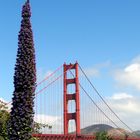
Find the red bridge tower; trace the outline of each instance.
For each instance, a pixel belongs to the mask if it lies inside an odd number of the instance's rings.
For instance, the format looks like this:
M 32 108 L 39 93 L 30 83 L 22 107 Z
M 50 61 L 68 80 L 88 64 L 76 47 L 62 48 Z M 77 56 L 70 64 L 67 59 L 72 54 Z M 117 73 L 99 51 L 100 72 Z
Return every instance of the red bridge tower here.
M 81 134 L 80 129 L 80 107 L 79 90 L 79 80 L 78 67 L 78 63 L 74 63 L 76 64 L 70 64 L 68 65 L 64 64 L 64 135 L 67 135 L 68 133 L 69 121 L 71 120 L 75 120 L 76 128 L 76 135 L 80 135 Z M 75 112 L 73 113 L 68 113 L 68 102 L 72 100 L 76 101 L 75 102 Z M 68 79 L 67 76 L 67 71 L 73 69 L 75 70 L 74 78 Z M 67 88 L 69 84 L 74 84 L 75 86 L 75 93 L 68 93 L 68 88 Z

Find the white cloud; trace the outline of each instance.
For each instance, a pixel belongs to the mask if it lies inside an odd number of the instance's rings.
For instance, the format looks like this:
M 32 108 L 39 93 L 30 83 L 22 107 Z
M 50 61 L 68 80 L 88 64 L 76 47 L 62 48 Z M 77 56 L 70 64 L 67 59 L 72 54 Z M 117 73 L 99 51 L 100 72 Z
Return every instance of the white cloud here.
M 140 64 L 136 63 L 132 64 L 125 68 L 124 70 L 126 73 L 135 72 L 139 71 L 140 67 Z
M 108 102 L 110 102 L 110 105 L 112 108 L 126 123 L 127 124 L 131 127 L 135 129 L 139 129 L 140 131 L 139 123 L 140 125 L 140 118 L 139 120 L 140 112 L 140 95 L 134 93 L 138 93 L 140 90 L 140 55 L 130 61 L 130 63 L 125 66 L 126 67 L 116 69 L 114 72 L 114 80 L 116 81 L 115 85 L 116 84 L 119 90 L 123 90 L 124 92 L 120 93 L 115 93 L 112 97 L 108 98 Z M 131 93 L 132 94 L 128 94 L 127 92 Z M 125 91 L 126 89 L 128 91 L 126 92 Z
M 115 79 L 118 83 L 119 85 L 123 86 L 127 86 L 132 87 L 138 90 L 140 90 L 140 63 L 135 63 L 137 62 L 133 63 L 125 67 L 126 68 L 116 70 L 114 74 Z
M 119 111 L 119 110 L 126 111 L 130 113 L 134 112 L 136 113 L 140 113 L 139 107 L 140 107 L 139 97 L 136 97 L 126 93 L 116 93 L 111 96 L 113 97 L 109 97 L 108 100 L 110 103 L 111 101 L 111 106 Z
M 84 71 L 88 77 L 96 77 L 100 76 L 100 70 L 109 66 L 110 66 L 110 61 L 106 61 L 106 62 L 94 65 L 94 66 L 86 68 L 84 68 Z
M 117 85 L 121 85 L 117 88 L 119 88 L 124 91 L 113 94 L 111 97 L 107 97 L 106 100 L 109 105 L 112 109 L 120 118 L 123 121 L 129 126 L 132 128 L 130 129 L 139 130 L 140 130 L 139 123 L 140 125 L 140 118 L 139 120 L 140 112 L 140 97 L 138 94 L 134 94 L 135 89 L 136 90 L 140 91 L 140 56 L 139 56 L 135 58 L 127 65 L 125 67 L 116 69 L 113 76 L 114 76 L 115 81 L 117 81 Z M 101 107 L 109 117 L 113 119 L 117 124 L 119 126 L 125 129 L 123 124 L 121 124 L 119 120 L 113 116 L 112 115 L 105 105 L 101 104 L 100 100 L 99 102 L 99 106 L 100 104 L 102 105 Z M 101 116 L 99 117 L 92 122 L 98 122 L 98 118 L 100 119 L 101 118 L 105 118 L 101 113 L 97 116 Z M 94 114 L 98 109 L 93 109 L 94 111 L 93 110 Z M 88 121 L 87 121 L 87 125 L 91 124 L 91 122 L 88 123 Z M 96 70 L 100 70 L 99 68 Z M 128 92 L 130 93 L 132 94 L 128 94 Z M 125 91 L 126 89 L 127 91 L 127 92 Z M 98 67 L 93 67 L 96 68 Z M 96 103 L 96 98 L 95 101 Z M 96 108 L 95 106 L 94 108 Z M 105 123 L 105 119 L 104 120 Z
M 122 93 L 118 93 L 114 94 L 111 98 L 114 100 L 126 99 L 130 99 L 134 97 L 133 96 L 123 92 Z
M 132 62 L 133 63 L 140 63 L 140 55 L 139 55 L 133 59 Z
M 88 68 L 84 69 L 84 71 L 88 77 L 95 77 L 99 76 L 99 70 L 94 67 L 90 67 L 92 68 Z
M 57 116 L 50 116 L 42 114 L 38 114 L 34 116 L 34 120 L 39 123 L 48 124 L 52 124 L 61 118 Z
M 111 107 L 120 118 L 129 126 L 133 129 L 136 130 L 140 129 L 139 125 L 140 121 L 139 119 L 140 113 L 140 108 L 139 110 L 140 105 L 140 101 L 139 103 L 140 98 L 138 97 L 136 97 L 126 93 L 115 93 L 115 94 L 108 98 L 107 100 L 109 104 Z
M 63 132 L 63 127 L 62 122 L 63 124 L 62 115 L 61 117 L 59 116 L 53 116 L 42 114 L 35 114 L 34 119 L 35 122 L 48 125 L 53 127 L 50 129 L 48 128 L 50 127 L 43 128 L 39 131 L 41 131 L 41 133 L 47 134 L 45 133 L 49 134 L 53 134 L 51 133 L 55 134 L 59 134 Z
M 140 125 L 140 118 L 139 120 L 140 112 L 140 108 L 139 110 L 140 105 L 140 101 L 139 103 L 140 98 L 139 98 L 127 93 L 122 92 L 120 93 L 116 93 L 111 96 L 112 97 L 107 97 L 106 100 L 108 104 L 114 112 L 118 115 L 120 119 L 124 122 L 133 130 L 140 130 L 139 123 Z M 88 108 L 83 106 L 85 106 L 84 104 L 81 104 L 81 111 L 83 111 L 85 112 L 81 112 L 81 120 L 85 120 L 81 122 L 81 127 L 83 128 L 92 124 L 97 124 L 102 123 L 110 125 L 114 127 L 117 127 L 98 109 L 90 100 L 87 102 L 86 103 L 86 107 L 88 105 Z M 128 130 L 128 128 L 122 123 L 120 121 L 108 108 L 106 105 L 101 102 L 101 100 L 97 100 L 97 98 L 93 100 L 96 102 L 96 103 L 100 108 L 112 121 L 116 123 L 118 127 Z M 89 115 L 82 115 L 83 113 Z M 86 98 L 85 99 L 86 101 Z

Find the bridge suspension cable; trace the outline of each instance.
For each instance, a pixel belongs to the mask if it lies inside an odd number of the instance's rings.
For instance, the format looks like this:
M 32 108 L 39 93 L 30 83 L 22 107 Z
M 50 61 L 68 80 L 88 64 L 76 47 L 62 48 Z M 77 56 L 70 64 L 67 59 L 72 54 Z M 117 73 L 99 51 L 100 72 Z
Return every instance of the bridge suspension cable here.
M 86 74 L 80 65 L 78 64 L 81 71 L 87 80 L 90 84 L 93 89 L 97 94 L 103 102 L 108 108 L 117 118 L 124 126 L 126 126 L 129 131 L 133 132 L 133 131 L 125 122 L 121 120 L 119 116 L 115 113 L 107 103 L 104 98 L 103 98 L 99 92 L 95 87 Z M 92 99 L 89 94 L 85 91 L 85 92 L 94 103 L 96 105 L 97 107 L 97 105 Z M 108 119 L 110 118 L 106 115 L 104 116 L 108 117 Z M 82 86 L 80 85 L 83 90 L 84 90 Z M 115 126 L 117 126 L 116 123 Z
M 41 134 L 40 135 L 44 140 L 45 136 L 44 134 L 43 136 L 43 132 L 45 135 L 46 133 L 51 134 L 58 134 L 63 133 L 63 110 L 62 112 L 63 106 L 63 81 L 62 79 L 65 72 L 66 74 L 66 71 L 61 71 L 62 66 L 58 72 L 53 77 L 51 76 L 50 80 L 45 82 L 46 81 L 42 82 L 43 85 L 40 84 L 39 88 L 38 86 L 38 91 L 34 94 L 36 95 L 35 102 L 36 122 L 45 123 L 46 123 L 52 126 L 53 127 L 49 130 L 46 128 L 43 129 Z M 50 116 L 50 118 L 45 118 L 45 116 Z M 51 118 L 51 116 L 53 120 L 54 118 L 54 122 L 52 122 Z M 68 71 L 71 67 L 72 68 L 72 66 L 68 68 Z M 41 116 L 37 116 L 41 114 L 43 115 Z M 48 100 L 46 102 L 46 99 L 50 99 Z
M 47 88 L 49 90 L 47 91 L 50 95 L 52 99 L 52 101 L 48 101 L 52 104 L 56 104 L 53 106 L 50 106 L 50 110 L 55 106 L 56 107 L 60 103 L 62 108 L 63 104 L 62 106 L 62 97 L 60 102 L 54 103 L 52 103 L 58 100 L 59 99 L 54 99 L 57 98 L 58 94 L 57 95 L 54 93 L 58 93 L 58 92 L 63 94 L 62 88 L 60 91 L 58 87 L 59 86 L 61 89 L 63 84 L 61 81 L 65 72 L 64 73 L 60 73 L 58 72 L 61 72 L 61 68 L 64 66 L 62 65 L 59 67 L 53 72 L 46 77 L 36 85 L 38 87 L 38 91 L 36 93 L 35 91 L 35 96 L 38 96 L 41 98 L 36 99 L 36 102 L 37 104 L 39 100 L 40 102 L 40 112 L 38 112 L 39 113 L 43 113 L 43 110 L 45 113 L 47 112 L 45 108 L 47 106 L 46 99 L 46 95 L 48 96 L 47 94 L 43 94 L 43 97 L 39 96 L 41 93 L 45 93 L 42 91 L 46 91 Z M 100 103 L 93 99 L 91 94 L 92 92 L 87 90 L 90 90 L 86 88 L 79 81 L 79 85 L 81 89 L 82 89 L 85 94 L 84 96 L 87 96 L 89 101 L 90 98 L 90 103 L 94 105 L 94 107 L 99 111 L 98 113 L 103 113 L 101 114 L 99 118 L 99 114 L 98 114 L 98 118 L 102 121 L 106 120 L 111 122 L 115 127 L 119 128 L 118 122 L 117 124 L 112 118 L 111 118 L 106 110 L 102 109 L 102 107 L 97 103 Z M 113 113 L 116 119 L 120 121 L 122 125 L 123 123 L 123 126 L 127 127 L 128 130 L 133 131 L 126 123 L 122 121 L 119 117 L 111 108 L 107 103 L 104 98 L 103 98 L 99 92 L 95 87 L 86 74 L 80 65 L 78 64 L 80 69 L 82 73 L 85 77 L 88 84 L 89 85 L 90 85 L 93 90 L 97 93 L 98 97 L 102 102 L 100 102 L 104 104 L 101 105 L 105 105 L 107 109 L 109 109 L 111 113 L 111 116 Z M 71 70 L 71 66 L 68 70 L 73 77 L 75 76 Z M 71 112 L 74 110 L 73 107 L 74 106 L 70 106 L 72 111 Z M 74 132 L 75 130 L 72 128 L 71 132 Z M 72 88 L 69 90 L 73 91 L 73 87 L 69 87 Z M 57 110 L 56 115 L 58 112 L 58 114 L 61 113 Z M 85 116 L 89 117 L 85 112 Z M 42 99 L 44 100 L 44 104 L 43 105 Z M 58 83 L 59 85 L 58 86 L 56 80 L 57 81 L 60 83 Z M 35 108 L 39 107 L 38 103 L 37 105 L 36 103 L 37 107 Z M 85 102 L 85 105 L 87 105 L 87 102 Z M 40 89 L 39 89 L 38 85 L 39 86 L 40 84 Z M 81 101 L 84 101 L 84 98 L 82 98 L 83 100 Z M 7 105 L 11 103 L 10 101 Z M 92 115 L 90 116 L 93 118 L 94 118 Z M 57 71 L 58 73 L 60 74 L 56 74 Z M 51 115 L 55 115 L 56 114 L 51 114 Z M 104 118 L 102 118 L 103 116 L 104 114 Z M 50 86 L 53 85 L 53 87 Z M 49 92 L 50 90 L 51 94 Z M 44 108 L 44 111 L 43 109 L 41 108 Z M 60 118 L 63 119 L 63 117 Z M 40 121 L 43 122 L 43 121 L 44 120 Z M 89 124 L 87 126 L 91 124 L 91 123 Z M 121 130 L 120 132 L 122 133 Z M 70 93 L 72 93 L 71 91 Z M 58 98 L 60 98 L 59 96 Z M 41 107 L 42 105 L 43 107 Z M 37 114 L 37 110 L 36 112 Z M 60 126 L 62 127 L 62 125 Z M 62 128 L 60 129 L 62 130 Z M 52 94 L 54 95 L 51 95 Z M 87 113 L 87 110 L 86 111 Z
M 64 66 L 62 65 L 59 67 L 50 74 L 47 76 L 41 81 L 37 83 L 36 87 L 40 85 L 51 77 Z M 43 88 L 43 89 L 36 93 L 34 94 L 38 94 L 47 88 L 49 85 Z M 12 103 L 12 101 L 7 102 L 9 103 L 5 103 L 5 105 L 8 105 Z M 56 81 L 52 82 L 52 85 L 54 82 Z M 62 74 L 61 78 L 63 76 Z M 58 80 L 57 78 L 56 80 Z M 50 84 L 51 86 L 51 83 Z
M 84 92 L 89 98 L 92 102 L 102 113 L 106 118 L 112 122 L 113 125 L 114 123 L 114 127 L 115 125 L 118 129 L 119 127 L 113 120 L 109 118 L 106 114 L 96 103 L 85 89 L 81 84 L 79 81 L 79 85 Z M 71 70 L 69 70 L 73 77 L 74 77 L 74 75 Z

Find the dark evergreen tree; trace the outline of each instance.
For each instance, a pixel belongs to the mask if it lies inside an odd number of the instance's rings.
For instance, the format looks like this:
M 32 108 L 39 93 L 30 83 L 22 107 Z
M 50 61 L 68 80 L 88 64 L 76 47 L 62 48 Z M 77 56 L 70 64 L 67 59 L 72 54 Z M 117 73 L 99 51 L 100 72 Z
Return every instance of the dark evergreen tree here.
M 14 82 L 14 88 L 12 108 L 11 110 L 10 117 L 8 133 L 9 137 L 10 140 L 28 140 L 30 139 L 32 134 L 33 120 L 34 113 L 33 109 L 34 105 L 34 99 L 35 93 L 34 95 L 36 84 L 36 77 L 35 56 L 35 52 L 34 48 L 33 37 L 30 20 L 31 15 L 30 8 L 29 0 L 27 0 L 22 9 L 22 15 L 21 28 L 19 32 L 18 39 L 18 49 L 16 63 L 15 67 Z

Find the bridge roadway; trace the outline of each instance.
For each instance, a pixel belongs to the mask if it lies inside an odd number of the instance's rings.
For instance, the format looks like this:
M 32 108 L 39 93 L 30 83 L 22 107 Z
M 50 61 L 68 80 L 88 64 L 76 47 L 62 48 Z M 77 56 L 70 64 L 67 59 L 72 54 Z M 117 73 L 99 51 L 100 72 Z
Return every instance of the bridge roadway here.
M 57 134 L 33 134 L 34 137 L 39 138 L 39 140 L 94 140 L 95 138 L 95 136 L 87 135 L 78 135 L 80 136 L 76 135 L 71 135 Z
M 95 140 L 95 136 L 89 135 L 71 135 L 57 134 L 33 134 L 34 137 L 39 138 L 39 140 Z M 112 139 L 115 140 L 140 140 L 140 138 L 126 138 L 128 139 L 124 138 L 119 138 L 115 137 L 115 138 Z

